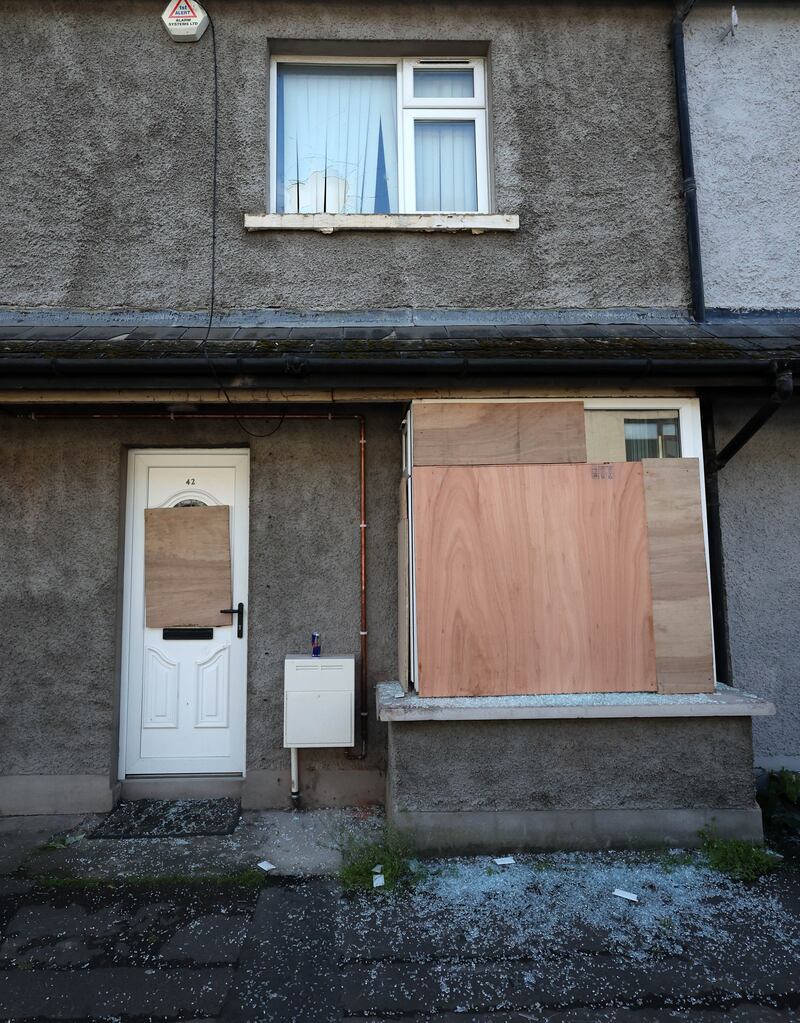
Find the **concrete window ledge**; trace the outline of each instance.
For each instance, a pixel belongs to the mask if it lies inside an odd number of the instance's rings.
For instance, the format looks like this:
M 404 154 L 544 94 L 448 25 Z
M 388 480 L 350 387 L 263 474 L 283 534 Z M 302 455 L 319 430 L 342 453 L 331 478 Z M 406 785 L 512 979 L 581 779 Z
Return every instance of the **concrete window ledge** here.
M 422 698 L 412 693 L 406 693 L 398 682 L 377 685 L 377 719 L 386 722 L 399 723 L 421 721 L 466 721 L 563 719 L 750 717 L 774 715 L 776 707 L 768 701 L 718 683 L 715 692 L 707 694 L 605 693 L 494 697 Z
M 244 228 L 250 232 L 268 230 L 277 231 L 315 231 L 325 234 L 330 234 L 340 231 L 465 232 L 481 234 L 487 231 L 519 231 L 519 217 L 515 215 L 488 214 L 257 214 L 244 214 Z

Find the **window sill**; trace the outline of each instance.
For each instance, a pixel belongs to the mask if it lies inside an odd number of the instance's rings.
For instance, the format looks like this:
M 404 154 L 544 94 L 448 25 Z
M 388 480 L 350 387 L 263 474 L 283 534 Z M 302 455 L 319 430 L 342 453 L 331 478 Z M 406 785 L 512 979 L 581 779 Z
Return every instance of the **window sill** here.
M 729 716 L 748 717 L 773 715 L 776 707 L 768 701 L 718 683 L 715 691 L 707 694 L 603 693 L 490 697 L 422 698 L 412 693 L 406 693 L 397 682 L 377 686 L 377 715 L 379 720 L 397 723 L 420 721 L 437 721 L 560 719 L 714 717 Z
M 244 214 L 244 227 L 249 232 L 265 230 L 290 230 L 315 231 L 325 234 L 330 234 L 340 231 L 402 231 L 425 232 L 468 232 L 478 235 L 487 231 L 518 231 L 520 218 L 516 215 L 488 214 L 427 214 Z

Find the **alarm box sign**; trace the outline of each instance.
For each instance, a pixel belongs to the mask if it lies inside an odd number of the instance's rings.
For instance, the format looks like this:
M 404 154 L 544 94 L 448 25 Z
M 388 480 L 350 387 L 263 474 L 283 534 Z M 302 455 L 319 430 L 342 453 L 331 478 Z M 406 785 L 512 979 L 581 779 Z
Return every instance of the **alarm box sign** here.
M 208 16 L 202 6 L 194 0 L 171 0 L 162 15 L 162 20 L 168 32 L 174 41 L 181 42 L 194 42 L 201 38 L 209 23 Z

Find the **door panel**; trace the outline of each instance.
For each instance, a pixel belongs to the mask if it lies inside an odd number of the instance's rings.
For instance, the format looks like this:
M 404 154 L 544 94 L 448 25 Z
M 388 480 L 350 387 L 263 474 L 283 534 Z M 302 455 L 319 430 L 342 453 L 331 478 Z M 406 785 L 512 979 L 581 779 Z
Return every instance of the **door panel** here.
M 125 619 L 124 623 L 121 775 L 194 774 L 237 774 L 245 772 L 246 634 L 238 639 L 232 616 L 223 616 L 225 624 L 193 637 L 190 630 L 173 630 L 172 634 L 145 625 L 144 509 L 204 505 L 230 508 L 231 559 L 233 606 L 242 600 L 247 608 L 249 452 L 184 450 L 180 451 L 135 451 L 130 454 L 126 542 Z

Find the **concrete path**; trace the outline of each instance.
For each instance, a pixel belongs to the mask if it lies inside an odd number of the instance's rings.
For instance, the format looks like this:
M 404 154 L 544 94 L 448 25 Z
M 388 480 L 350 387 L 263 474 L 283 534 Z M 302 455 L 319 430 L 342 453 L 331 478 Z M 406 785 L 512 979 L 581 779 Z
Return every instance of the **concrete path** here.
M 342 843 L 377 833 L 383 824 L 382 814 L 376 810 L 322 809 L 302 812 L 288 810 L 245 812 L 231 835 L 176 838 L 94 839 L 87 837 L 102 818 L 94 816 L 46 819 L 53 822 L 49 831 L 34 824 L 40 818 L 5 818 L 16 823 L 22 834 L 17 839 L 17 856 L 29 835 L 26 871 L 29 875 L 86 879 L 148 878 L 153 877 L 193 878 L 236 874 L 254 869 L 259 861 L 266 859 L 275 865 L 275 875 L 298 877 L 335 875 L 340 867 Z M 49 848 L 43 846 L 54 829 L 58 832 Z
M 800 869 L 790 858 L 778 872 L 749 886 L 723 879 L 690 855 L 570 854 L 516 857 L 516 863 L 500 868 L 488 857 L 418 863 L 415 886 L 401 892 L 374 890 L 345 896 L 334 877 L 323 876 L 321 856 L 294 845 L 294 839 L 317 835 L 321 849 L 338 834 L 342 815 L 327 817 L 273 821 L 265 845 L 243 843 L 247 856 L 281 853 L 283 868 L 296 876 L 200 875 L 152 877 L 153 864 L 169 862 L 148 852 L 147 869 L 111 883 L 66 874 L 86 840 L 23 857 L 21 834 L 0 878 L 0 1020 L 143 1020 L 294 1021 L 305 1023 L 405 1020 L 420 1023 L 650 1023 L 656 1021 L 759 1023 L 800 1020 Z M 615 886 L 638 893 L 637 905 L 612 895 Z M 100 854 L 80 852 L 85 868 L 99 870 Z M 28 821 L 29 833 L 39 840 L 49 827 Z M 356 820 L 355 828 L 375 829 L 375 821 Z M 84 825 L 69 820 L 73 836 Z M 252 862 L 232 856 L 228 864 Z

